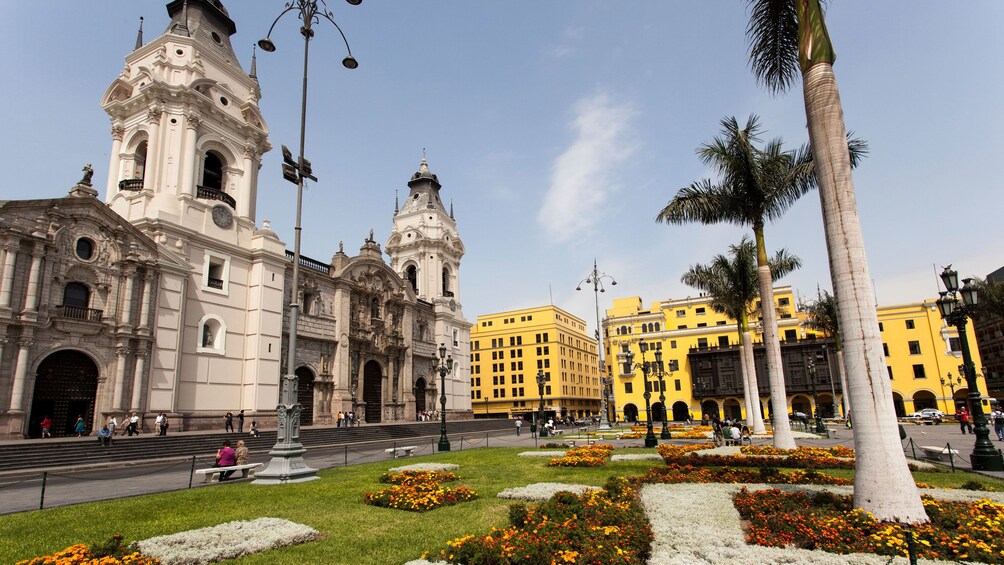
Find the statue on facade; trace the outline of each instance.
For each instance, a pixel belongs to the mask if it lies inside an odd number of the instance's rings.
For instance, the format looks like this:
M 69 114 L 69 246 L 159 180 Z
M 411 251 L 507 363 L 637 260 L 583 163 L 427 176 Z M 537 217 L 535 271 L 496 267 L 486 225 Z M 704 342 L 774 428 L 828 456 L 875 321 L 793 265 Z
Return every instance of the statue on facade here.
M 82 170 L 84 174 L 82 178 L 78 183 L 79 184 L 87 186 L 91 186 L 92 184 L 93 171 L 92 164 L 89 163 L 84 166 Z

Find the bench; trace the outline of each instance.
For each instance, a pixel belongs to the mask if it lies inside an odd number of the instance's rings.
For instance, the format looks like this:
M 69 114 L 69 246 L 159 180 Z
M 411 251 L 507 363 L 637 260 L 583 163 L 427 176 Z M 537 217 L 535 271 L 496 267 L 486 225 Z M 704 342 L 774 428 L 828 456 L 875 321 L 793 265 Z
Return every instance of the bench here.
M 953 449 L 950 450 L 946 447 L 922 446 L 918 446 L 924 453 L 925 458 L 937 461 L 944 462 L 949 461 L 949 454 L 953 457 L 958 455 L 960 451 Z
M 209 483 L 214 482 L 214 479 L 218 481 L 220 473 L 227 471 L 241 471 L 241 478 L 248 478 L 252 476 L 254 470 L 264 465 L 263 463 L 248 464 L 220 467 L 215 467 L 195 470 L 195 474 L 204 475 L 204 482 Z
M 413 451 L 418 448 L 415 446 L 400 446 L 396 447 L 388 448 L 384 450 L 386 453 L 393 454 L 393 458 L 396 459 L 402 456 L 409 457 L 413 455 Z

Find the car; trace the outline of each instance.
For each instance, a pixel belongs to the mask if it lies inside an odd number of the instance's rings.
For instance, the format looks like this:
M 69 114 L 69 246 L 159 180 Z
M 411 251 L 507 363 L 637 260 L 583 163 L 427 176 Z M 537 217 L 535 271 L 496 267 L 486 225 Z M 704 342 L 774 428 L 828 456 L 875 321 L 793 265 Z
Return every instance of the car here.
M 945 413 L 937 409 L 931 408 L 926 408 L 918 411 L 926 417 L 933 418 L 943 419 L 946 415 Z

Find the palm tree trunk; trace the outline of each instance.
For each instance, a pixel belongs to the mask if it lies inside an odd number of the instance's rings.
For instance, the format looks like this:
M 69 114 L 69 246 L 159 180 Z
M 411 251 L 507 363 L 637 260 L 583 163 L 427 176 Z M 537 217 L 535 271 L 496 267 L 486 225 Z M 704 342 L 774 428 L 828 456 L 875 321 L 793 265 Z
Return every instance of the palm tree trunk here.
M 838 315 L 853 423 L 856 460 L 853 505 L 872 513 L 877 520 L 920 524 L 928 519 L 902 449 L 878 327 L 876 307 L 858 215 L 841 103 L 831 63 L 821 62 L 808 67 L 802 74 L 806 114 L 819 188 L 834 293 L 838 298 Z
M 757 250 L 758 278 L 760 288 L 761 308 L 771 399 L 771 412 L 774 435 L 774 447 L 782 449 L 793 449 L 797 448 L 791 429 L 788 417 L 787 400 L 781 357 L 771 273 L 767 258 L 762 226 L 754 226 L 754 232 Z
M 836 350 L 837 356 L 837 364 L 838 372 L 841 383 L 841 401 L 842 415 L 845 419 L 848 417 L 849 409 L 849 399 L 845 366 L 843 358 L 842 350 L 839 346 Z
M 747 408 L 748 422 L 753 434 L 767 434 L 761 410 L 759 392 L 754 359 L 752 337 L 747 327 L 742 333 L 742 344 L 740 352 L 741 363 L 747 394 Z

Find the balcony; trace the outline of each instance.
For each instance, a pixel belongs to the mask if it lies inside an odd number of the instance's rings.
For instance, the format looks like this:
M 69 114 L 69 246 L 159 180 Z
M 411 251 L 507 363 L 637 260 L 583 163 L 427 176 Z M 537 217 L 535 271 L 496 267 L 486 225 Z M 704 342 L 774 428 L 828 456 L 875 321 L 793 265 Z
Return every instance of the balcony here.
M 198 199 L 217 200 L 225 203 L 233 209 L 236 209 L 236 203 L 233 197 L 218 189 L 202 186 L 197 186 L 196 196 Z
M 122 180 L 118 183 L 118 187 L 120 191 L 139 191 L 143 189 L 144 179 L 140 178 L 136 178 L 132 179 L 126 179 Z
M 95 322 L 101 322 L 103 315 L 103 310 L 100 310 L 77 306 L 67 305 L 59 305 L 56 307 L 60 317 L 65 318 Z
M 328 274 L 330 273 L 330 265 L 314 259 L 305 256 L 301 254 L 299 258 L 299 266 L 310 269 L 321 273 Z M 286 249 L 286 255 L 288 259 L 292 261 L 295 257 L 295 253 Z
M 220 279 L 209 277 L 207 280 L 207 286 L 211 288 L 222 290 L 224 281 Z

